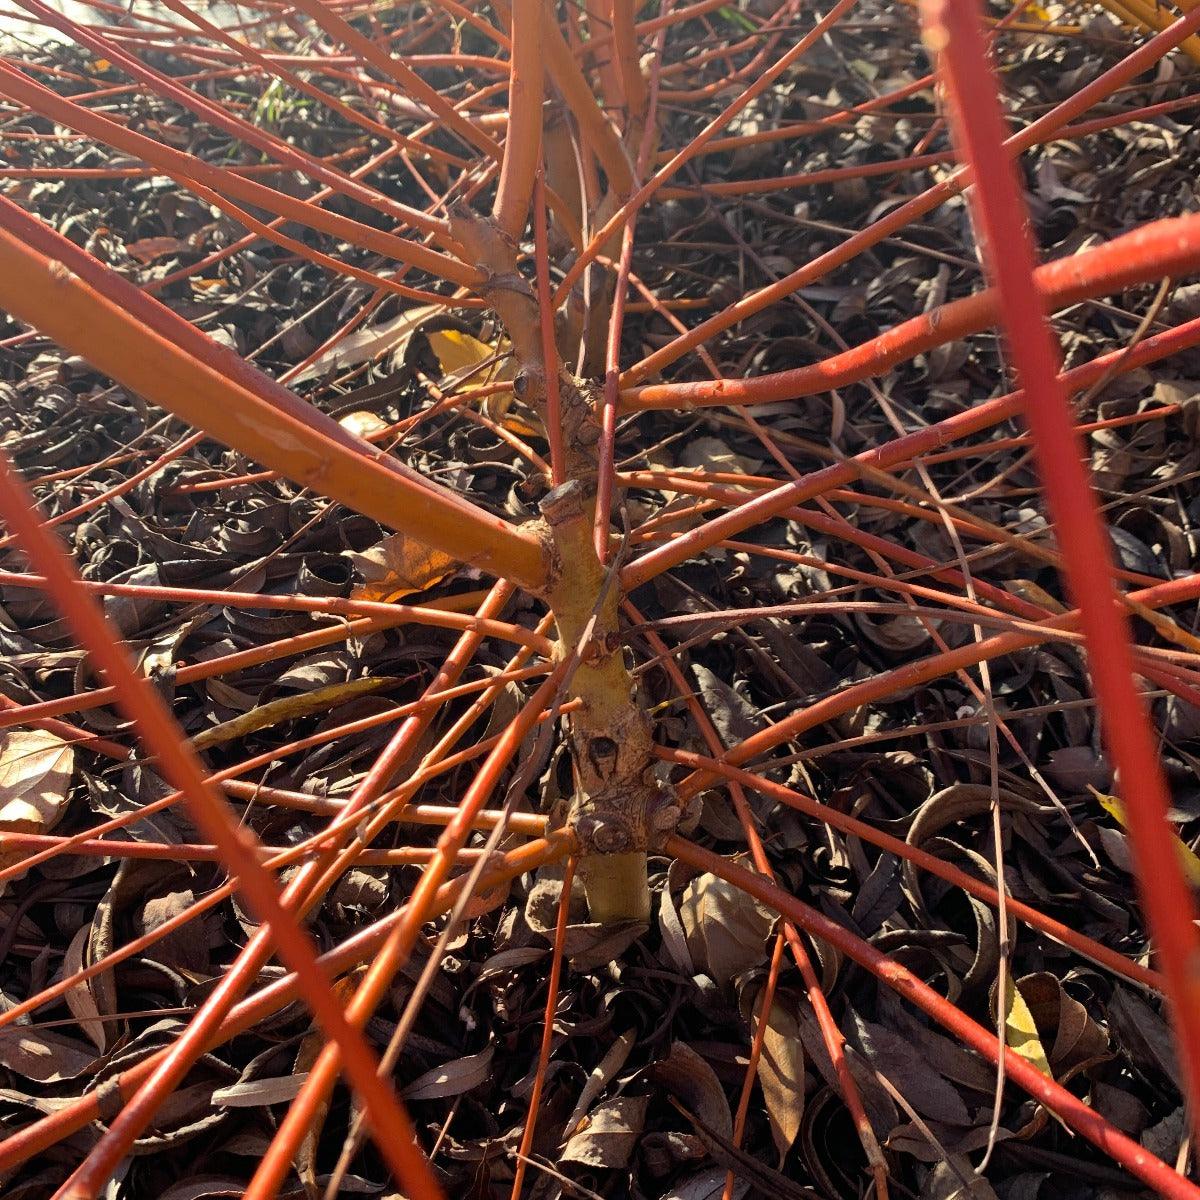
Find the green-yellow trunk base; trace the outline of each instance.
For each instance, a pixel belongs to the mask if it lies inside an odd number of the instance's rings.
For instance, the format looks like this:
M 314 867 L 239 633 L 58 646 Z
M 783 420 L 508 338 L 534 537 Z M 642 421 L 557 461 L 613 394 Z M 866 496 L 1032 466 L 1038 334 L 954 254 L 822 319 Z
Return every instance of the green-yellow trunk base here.
M 609 855 L 589 855 L 580 860 L 578 871 L 585 890 L 591 921 L 605 924 L 626 921 L 650 922 L 650 897 L 647 876 L 647 856 L 643 851 Z

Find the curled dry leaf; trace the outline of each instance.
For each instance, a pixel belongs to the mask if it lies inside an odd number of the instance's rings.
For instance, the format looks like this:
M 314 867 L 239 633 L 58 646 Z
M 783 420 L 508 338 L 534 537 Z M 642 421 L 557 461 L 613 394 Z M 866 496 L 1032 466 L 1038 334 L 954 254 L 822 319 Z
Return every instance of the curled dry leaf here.
M 621 1168 L 627 1164 L 641 1135 L 649 1103 L 649 1097 L 630 1097 L 626 1096 L 603 1102 L 595 1108 L 579 1130 L 570 1137 L 560 1154 L 560 1161 L 601 1168 Z
M 574 1109 L 565 1124 L 565 1135 L 569 1137 L 575 1133 L 596 1099 L 621 1069 L 627 1060 L 636 1040 L 636 1030 L 629 1029 L 617 1037 L 600 1062 L 592 1071 L 580 1093 Z
M 733 1123 L 729 1102 L 714 1070 L 702 1056 L 684 1042 L 672 1043 L 667 1057 L 654 1064 L 648 1073 L 651 1078 L 665 1086 L 675 1097 L 709 1129 L 726 1139 L 732 1135 Z
M 107 1023 L 99 1019 L 102 1015 L 98 998 L 98 990 L 93 987 L 95 980 L 88 980 L 76 984 L 67 991 L 64 998 L 68 1008 L 78 1021 L 82 1032 L 92 1041 L 101 1053 L 107 1048 Z M 63 977 L 75 974 L 86 965 L 85 958 L 92 931 L 90 924 L 80 926 L 69 944 L 63 960 Z
M 0 831 L 47 834 L 57 825 L 63 815 L 74 769 L 74 750 L 70 744 L 52 733 L 37 729 L 5 731 L 0 737 Z M 5 867 L 19 861 L 23 854 L 20 850 L 0 849 L 0 866 Z
M 679 907 L 679 913 L 690 953 L 697 966 L 722 986 L 727 986 L 736 974 L 763 962 L 765 941 L 774 924 L 774 917 L 745 892 L 711 874 L 703 874 L 692 880 L 684 890 Z
M 381 602 L 392 602 L 435 585 L 458 569 L 459 563 L 451 557 L 401 533 L 395 533 L 366 551 L 348 555 L 363 579 L 362 585 L 353 590 L 353 598 Z
M 1108 1035 L 1081 1003 L 1068 994 L 1060 980 L 1048 972 L 1040 972 L 1022 977 L 1017 983 L 1042 1037 L 1050 1064 L 1060 1081 L 1082 1069 L 1108 1056 Z
M 203 731 L 192 739 L 194 748 L 199 749 L 244 737 L 251 733 L 285 721 L 327 711 L 335 705 L 394 686 L 402 680 L 389 675 L 352 680 L 281 698 L 258 706 L 239 716 Z

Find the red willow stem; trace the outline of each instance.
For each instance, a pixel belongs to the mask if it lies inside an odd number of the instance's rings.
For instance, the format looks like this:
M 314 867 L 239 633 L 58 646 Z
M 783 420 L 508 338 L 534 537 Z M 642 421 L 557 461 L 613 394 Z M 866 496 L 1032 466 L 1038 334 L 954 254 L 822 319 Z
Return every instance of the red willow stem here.
M 724 379 L 643 386 L 623 390 L 622 401 L 629 409 L 690 407 L 697 405 L 758 404 L 788 400 L 839 388 L 885 372 L 898 363 L 986 328 L 996 322 L 1002 304 L 996 287 L 948 303 L 891 328 L 864 343 L 810 365 L 747 379 Z M 1165 276 L 1176 278 L 1200 269 L 1200 216 L 1187 216 L 1150 223 L 1105 244 L 1037 267 L 1034 276 L 1037 297 L 1044 312 Z
M 106 489 L 74 507 L 46 519 L 47 528 L 54 528 L 87 513 L 132 490 L 140 483 L 156 474 L 164 467 L 198 445 L 206 436 L 202 431 L 187 436 L 166 450 L 145 467 L 124 478 L 117 484 Z M 13 537 L 9 536 L 0 537 L 0 550 L 5 549 L 13 543 Z
M 222 851 L 214 844 L 192 843 L 163 843 L 102 839 L 72 840 L 71 851 L 83 857 L 222 863 Z M 365 866 L 393 867 L 408 865 L 425 865 L 435 853 L 434 847 L 398 847 L 390 849 L 363 849 L 356 855 L 356 863 Z M 27 849 L 41 851 L 55 848 L 67 839 L 60 836 L 0 831 L 0 849 Z M 273 864 L 279 857 L 294 848 L 264 845 L 258 851 L 263 864 Z M 455 857 L 455 863 L 471 862 L 478 858 L 480 851 L 464 847 Z M 315 853 L 318 847 L 313 847 L 309 853 Z
M 613 300 L 606 334 L 603 387 L 599 402 L 600 437 L 597 452 L 597 484 L 593 528 L 596 553 L 601 565 L 608 562 L 612 504 L 615 485 L 615 446 L 621 345 L 635 242 L 636 223 L 640 208 L 634 206 L 622 232 L 620 258 L 617 268 Z M 656 67 L 648 91 L 645 123 L 634 168 L 634 179 L 640 179 L 644 175 L 654 143 L 659 97 L 659 75 Z M 657 34 L 654 51 L 656 65 L 660 61 L 665 30 Z M 636 60 L 631 67 L 625 66 L 621 71 L 637 70 Z M 665 0 L 665 7 L 669 10 L 671 0 Z M 614 6 L 619 6 L 623 0 L 614 0 Z
M 248 43 L 233 38 L 228 31 L 217 27 L 180 0 L 162 0 L 167 7 L 189 21 L 213 40 L 222 42 L 233 51 L 237 61 L 251 63 L 270 76 L 276 77 L 352 123 L 400 148 L 462 168 L 467 166 L 466 161 L 452 154 L 398 133 L 308 81 L 284 65 L 279 56 L 269 56 Z
M 1065 565 L 1066 584 L 1079 606 L 1079 620 L 1088 648 L 1088 664 L 1102 716 L 1102 732 L 1119 775 L 1139 888 L 1152 939 L 1156 942 L 1192 1109 L 1193 1129 L 1200 1134 L 1200 933 L 1195 926 L 1197 910 L 1178 858 L 1167 814 L 1170 798 L 1150 720 L 1135 686 L 1130 626 L 1116 600 L 1111 551 L 1073 426 L 1067 390 L 1059 377 L 1060 354 L 1050 328 L 1042 314 L 1034 274 L 1034 249 L 1028 230 L 1028 213 L 1011 160 L 1003 153 L 1003 122 L 997 96 L 998 85 L 972 0 L 923 0 L 920 11 L 924 38 L 936 55 L 950 95 L 950 123 L 956 145 L 975 182 L 968 197 L 977 222 L 984 266 L 999 293 L 1009 349 L 1025 390 L 1024 414 L 1034 438 L 1036 458 Z
M 395 720 L 423 714 L 430 720 L 441 706 L 453 699 L 489 691 L 508 682 L 546 674 L 549 668 L 533 667 L 438 691 L 427 690 L 417 701 L 352 721 L 266 751 L 212 773 L 210 779 L 228 795 L 254 804 L 259 802 L 336 818 L 318 837 L 323 849 L 329 849 L 335 836 L 346 828 L 344 819 L 358 811 L 349 808 L 349 801 L 339 801 L 240 779 L 248 772 L 343 737 L 368 731 Z M 55 840 L 56 846 L 24 857 L 20 861 L 0 869 L 0 884 L 73 848 L 76 843 L 97 839 L 168 809 L 183 799 L 180 792 L 174 792 L 108 819 L 96 825 Z M 447 757 L 409 779 L 406 784 L 379 797 L 378 806 L 406 795 L 408 790 L 488 752 L 495 738 L 479 741 L 469 749 Z M 389 819 L 399 822 L 410 820 L 414 809 L 407 805 L 403 810 L 389 814 Z M 130 757 L 124 747 L 118 747 L 122 761 Z M 6 1014 L 0 1014 L 0 1027 L 5 1023 Z
M 350 50 L 358 63 L 367 64 L 395 83 L 405 92 L 432 111 L 443 125 L 467 144 L 473 146 L 498 162 L 501 156 L 499 147 L 489 136 L 470 122 L 440 94 L 402 61 L 364 36 L 322 0 L 294 0 L 295 7 L 311 18 L 327 34 Z
M 640 361 L 627 372 L 625 382 L 631 385 L 660 370 L 710 338 L 824 276 L 887 237 L 894 234 L 963 190 L 969 181 L 963 168 L 947 179 L 927 189 L 836 246 L 772 284 L 746 296 Z M 1200 5 L 1088 84 L 1004 142 L 1005 154 L 1015 157 L 1041 141 L 1158 61 L 1186 37 L 1200 28 Z M 602 238 L 625 217 L 622 209 L 594 237 L 587 250 L 603 248 Z M 568 274 L 562 286 L 567 286 L 588 255 L 586 251 Z M 665 182 L 674 159 L 646 187 Z M 681 151 L 679 166 L 686 159 Z
M 707 181 L 701 184 L 662 188 L 659 194 L 663 199 L 690 199 L 702 194 L 710 196 L 738 196 L 771 193 L 794 188 L 820 186 L 840 181 L 913 171 L 956 160 L 952 151 L 938 151 L 852 166 L 796 172 L 788 175 L 729 181 Z M 1039 144 L 1085 136 L 1200 105 L 1200 96 L 1192 95 L 1098 118 L 1069 124 L 1039 140 Z M 767 139 L 755 133 L 743 139 L 721 139 L 726 142 L 756 144 Z
M 52 533 L 43 526 L 7 455 L 0 451 L 0 513 L 38 569 L 43 572 L 58 605 L 93 661 L 120 690 L 122 703 L 169 780 L 183 792 L 192 820 L 220 849 L 249 906 L 269 928 L 279 954 L 296 972 L 306 1001 L 328 1036 L 343 1048 L 347 1073 L 363 1100 L 379 1148 L 398 1177 L 420 1194 L 436 1197 L 441 1192 L 417 1146 L 411 1124 L 391 1089 L 378 1081 L 376 1059 L 362 1035 L 349 1025 L 321 967 L 309 936 L 282 906 L 273 876 L 260 864 L 258 840 L 235 820 L 206 777 L 205 771 L 152 684 L 134 669 L 123 644 L 92 597 L 78 585 L 80 576 Z M 79 1200 L 97 1195 L 117 1163 L 93 1159 L 93 1169 L 81 1170 L 65 1186 L 64 1197 Z
M 544 82 L 542 50 L 542 0 L 512 0 L 512 52 L 509 77 L 509 120 L 492 218 L 512 241 L 518 241 L 526 227 L 541 153 Z
M 300 484 L 319 486 L 327 495 L 437 548 L 536 589 L 545 573 L 543 549 L 537 539 L 436 485 L 348 433 L 343 427 L 218 347 L 175 314 L 62 238 L 54 236 L 0 197 L 0 303 L 113 378 L 266 465 L 277 468 Z M 38 250 L 38 243 L 55 246 L 53 258 Z
M 436 707 L 428 707 L 407 718 L 323 838 L 316 858 L 308 863 L 290 880 L 281 900 L 287 912 L 307 913 L 341 874 L 341 866 L 358 857 L 369 838 L 357 818 L 379 794 L 435 715 Z M 255 979 L 272 952 L 270 930 L 257 931 L 170 1050 L 155 1073 L 129 1102 L 126 1111 L 139 1114 L 124 1121 L 122 1152 L 153 1116 L 160 1102 L 181 1079 L 202 1052 L 207 1039 Z M 479 634 L 470 631 L 463 636 L 425 695 L 456 679 L 479 645 Z M 498 583 L 485 600 L 479 612 L 485 617 L 501 609 L 511 594 L 510 586 Z M 356 843 L 348 853 L 342 849 L 352 834 Z
M 551 959 L 538 1060 L 530 1095 L 527 1116 L 518 1151 L 510 1200 L 520 1200 L 528 1157 L 531 1152 L 546 1074 L 550 1057 L 571 903 L 571 895 L 575 869 L 575 860 L 569 857 L 564 866 L 561 890 L 551 951 Z
M 903 692 L 920 684 L 989 659 L 1040 644 L 1045 639 L 1041 633 L 1013 631 L 968 644 L 899 667 L 847 687 L 807 706 L 751 736 L 725 753 L 721 759 L 734 764 L 743 764 L 839 715 L 888 696 Z M 1200 597 L 1200 573 L 1177 581 L 1172 581 L 1132 594 L 1130 598 L 1148 607 Z M 708 773 L 700 769 L 677 786 L 678 793 L 685 798 L 695 794 L 712 781 Z M 1073 629 L 1079 624 L 1079 611 L 1075 610 L 1043 620 L 1044 630 Z
M 994 1065 L 1003 1054 L 1007 1076 L 1156 1193 L 1171 1200 L 1199 1200 L 1199 1188 L 1126 1135 L 1082 1101 L 1009 1048 L 1000 1046 L 993 1034 L 972 1020 L 911 972 L 829 918 L 764 878 L 674 834 L 668 840 L 665 849 L 685 864 L 728 881 L 816 937 L 826 941 L 942 1025 L 957 1038 Z
M 999 908 L 999 897 L 995 887 L 970 875 L 940 858 L 804 794 L 768 779 L 757 772 L 734 766 L 724 758 L 708 758 L 693 752 L 659 747 L 658 754 L 662 760 L 693 768 L 689 780 L 703 774 L 710 782 L 723 779 L 749 789 L 854 837 L 858 838 L 959 888 L 994 908 Z M 1142 987 L 1161 992 L 1163 979 L 1160 973 L 1128 958 L 1033 907 L 1007 896 L 1006 903 L 1009 913 L 1085 958 Z
M 538 302 L 542 357 L 544 363 L 553 364 L 559 361 L 555 338 L 554 317 L 550 287 L 545 175 L 544 164 L 539 161 L 535 177 L 533 198 L 536 290 Z M 558 370 L 547 370 L 545 381 L 545 424 L 551 464 L 551 485 L 556 488 L 566 480 L 566 457 Z
M 104 1117 L 105 1107 L 113 1098 L 124 1103 L 168 1055 L 169 1050 L 162 1050 L 119 1074 L 112 1082 L 112 1090 L 92 1091 L 65 1104 L 62 1108 L 10 1135 L 0 1145 L 0 1171 L 11 1169 Z M 208 1041 L 204 1049 L 213 1050 L 293 1002 L 300 993 L 298 978 L 293 972 L 237 1004 Z M 575 847 L 571 838 L 563 830 L 504 854 L 496 870 L 487 872 L 478 885 L 482 891 L 489 890 L 536 868 L 564 857 Z M 339 975 L 371 956 L 406 914 L 407 905 L 357 933 L 319 958 L 320 967 L 330 976 Z M 466 877 L 460 877 L 444 885 L 438 892 L 428 917 L 450 910 Z
M 241 202 L 293 220 L 301 225 L 408 264 L 467 287 L 480 282 L 478 271 L 453 257 L 430 250 L 424 246 L 300 200 L 144 136 L 33 81 L 0 61 L 0 94 L 21 102 L 36 112 L 154 165 L 187 188 L 207 187 L 218 200 L 227 195 Z M 423 214 L 419 226 L 429 230 L 431 220 Z M 436 227 L 444 231 L 444 226 L 438 221 Z
M 838 463 L 782 484 L 766 493 L 743 502 L 733 510 L 634 560 L 622 570 L 622 584 L 627 592 L 718 543 L 833 488 L 853 483 L 860 476 L 853 463 Z M 853 460 L 884 471 L 1021 414 L 1025 393 L 1021 390 L 988 401 L 855 456 Z M 1195 318 L 1164 333 L 1146 338 L 1131 349 L 1125 347 L 1064 373 L 1063 386 L 1072 392 L 1086 388 L 1114 369 L 1126 371 L 1176 353 L 1200 342 L 1200 318 Z
M 102 595 L 123 596 L 176 603 L 207 604 L 240 608 L 304 612 L 322 615 L 373 617 L 388 620 L 398 616 L 413 623 L 460 631 L 476 631 L 488 636 L 523 645 L 544 656 L 552 655 L 554 644 L 547 637 L 533 630 L 495 619 L 457 611 L 453 604 L 462 598 L 454 597 L 428 605 L 417 606 L 333 597 L 268 594 L 155 585 L 121 584 L 83 579 L 82 589 Z M 49 586 L 45 577 L 0 571 L 0 585 L 45 589 Z
M 152 90 L 234 137 L 334 190 L 426 233 L 447 234 L 445 224 L 421 211 L 391 199 L 375 188 L 358 182 L 230 112 L 220 104 L 180 84 L 162 72 L 150 67 L 103 35 L 89 30 L 55 11 L 41 0 L 16 0 L 24 8 L 98 56 L 107 56 L 130 76 Z
M 628 199 L 599 230 L 593 232 L 592 240 L 566 273 L 555 294 L 555 305 L 561 304 L 597 254 L 605 250 L 609 238 L 671 177 L 740 112 L 801 58 L 854 4 L 857 0 L 838 0 L 837 4 L 770 68 L 749 86 L 690 142 L 680 150 Z
M 786 923 L 771 964 L 771 975 L 775 976 L 782 942 L 786 942 L 800 971 L 845 1102 L 875 1178 L 878 1200 L 887 1200 L 886 1165 L 844 1053 L 844 1038 L 833 1016 L 807 950 L 793 925 Z M 644 635 L 714 755 L 722 754 L 723 746 L 714 724 L 686 681 L 663 639 L 647 628 Z M 775 878 L 741 783 L 728 774 L 725 778 L 757 870 L 774 882 Z M 747 1070 L 734 1136 L 735 1144 L 739 1145 L 744 1132 L 745 1109 L 756 1069 L 756 1053 L 752 1044 L 750 1065 Z M 761 1037 L 768 1023 L 773 985 L 768 982 L 764 1006 L 754 1044 L 761 1047 Z M 645 620 L 631 601 L 624 601 L 624 610 L 639 625 Z M 727 1179 L 725 1193 L 729 1192 L 730 1184 Z
M 393 929 L 377 953 L 346 1008 L 346 1019 L 357 1029 L 364 1028 L 398 972 L 411 957 L 422 925 L 427 918 L 437 892 L 448 876 L 455 856 L 465 843 L 475 819 L 498 784 L 501 774 L 519 751 L 525 737 L 541 719 L 558 694 L 571 661 L 565 658 L 527 701 L 509 726 L 504 731 L 465 793 L 456 814 L 439 837 L 435 855 L 422 874 L 412 894 L 403 920 Z M 297 1149 L 327 1099 L 340 1071 L 340 1046 L 331 1040 L 317 1057 L 246 1193 L 259 1200 L 275 1193 L 295 1155 Z

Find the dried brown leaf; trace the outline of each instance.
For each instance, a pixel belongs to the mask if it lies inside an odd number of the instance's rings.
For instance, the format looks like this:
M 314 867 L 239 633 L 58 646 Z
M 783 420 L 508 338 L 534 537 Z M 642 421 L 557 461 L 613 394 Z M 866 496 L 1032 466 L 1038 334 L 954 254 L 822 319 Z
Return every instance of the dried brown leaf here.
M 582 1126 L 566 1143 L 559 1155 L 561 1162 L 611 1169 L 625 1166 L 631 1156 L 643 1129 L 650 1097 L 619 1097 L 599 1104 L 584 1121 Z

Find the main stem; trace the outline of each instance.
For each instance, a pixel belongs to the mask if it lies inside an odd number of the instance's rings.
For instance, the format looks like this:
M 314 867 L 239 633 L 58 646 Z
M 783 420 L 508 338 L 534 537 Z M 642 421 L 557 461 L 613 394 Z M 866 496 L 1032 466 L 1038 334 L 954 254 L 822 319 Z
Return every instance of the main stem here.
M 508 333 L 517 369 L 513 386 L 519 400 L 544 416 L 547 378 L 554 371 L 559 387 L 566 480 L 542 499 L 542 519 L 533 526 L 547 547 L 550 576 L 541 593 L 556 617 L 558 658 L 580 655 L 567 687 L 571 698 L 580 702 L 568 719 L 574 790 L 563 811 L 552 814 L 552 824 L 566 824 L 579 840 L 579 872 L 594 921 L 648 920 L 647 852 L 672 833 L 680 815 L 671 790 L 659 779 L 651 725 L 626 662 L 619 626 L 620 587 L 614 564 L 603 566 L 597 555 L 593 535 L 599 438 L 594 389 L 564 370 L 559 361 L 547 362 L 534 290 L 517 268 L 517 247 L 497 223 L 463 206 L 451 213 L 452 231 L 487 278 L 477 290 L 496 312 Z

